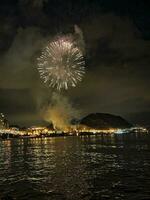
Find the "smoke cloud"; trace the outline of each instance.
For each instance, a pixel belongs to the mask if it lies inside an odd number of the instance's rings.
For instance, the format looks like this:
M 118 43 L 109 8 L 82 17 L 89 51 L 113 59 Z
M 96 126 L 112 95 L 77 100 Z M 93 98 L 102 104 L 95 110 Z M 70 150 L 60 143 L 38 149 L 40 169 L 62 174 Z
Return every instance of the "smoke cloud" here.
M 75 36 L 78 47 L 79 47 L 83 54 L 85 54 L 85 43 L 83 33 L 81 29 L 80 29 L 78 25 L 75 24 L 74 26 L 74 30 L 75 34 L 74 33 Z
M 72 104 L 67 97 L 62 95 L 62 94 L 54 92 L 53 94 L 52 92 L 51 103 L 43 109 L 43 117 L 45 121 L 50 122 L 52 123 L 55 129 L 60 130 L 69 130 L 69 128 L 71 124 L 71 120 L 74 119 L 79 118 L 80 114 L 79 111 L 74 108 Z M 80 51 L 85 52 L 85 47 L 83 35 L 82 31 L 76 24 L 74 27 L 74 34 L 71 35 L 71 37 L 75 39 L 77 46 L 82 50 Z
M 57 93 L 53 93 L 50 105 L 47 106 L 49 107 L 45 107 L 43 111 L 43 116 L 46 121 L 52 123 L 55 129 L 60 130 L 68 130 L 70 125 L 71 125 L 71 120 L 79 117 L 80 115 L 79 111 L 75 109 L 71 103 L 68 98 L 62 95 Z

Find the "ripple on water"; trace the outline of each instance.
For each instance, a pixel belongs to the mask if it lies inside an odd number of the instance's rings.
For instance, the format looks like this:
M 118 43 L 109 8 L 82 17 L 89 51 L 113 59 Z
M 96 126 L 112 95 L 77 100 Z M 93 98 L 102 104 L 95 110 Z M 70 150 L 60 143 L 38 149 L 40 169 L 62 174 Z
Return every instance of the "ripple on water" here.
M 114 199 L 127 200 L 134 199 L 138 200 L 143 199 L 150 199 L 150 189 L 149 185 L 150 181 L 150 151 L 149 136 L 143 137 L 142 142 L 132 135 L 132 139 L 128 136 L 120 138 L 107 136 L 103 137 L 98 136 L 90 137 L 75 137 L 57 138 L 27 139 L 4 141 L 0 141 L 0 198 L 10 195 L 19 200 L 35 199 L 46 200 L 52 199 L 59 200 L 64 199 L 79 200 Z

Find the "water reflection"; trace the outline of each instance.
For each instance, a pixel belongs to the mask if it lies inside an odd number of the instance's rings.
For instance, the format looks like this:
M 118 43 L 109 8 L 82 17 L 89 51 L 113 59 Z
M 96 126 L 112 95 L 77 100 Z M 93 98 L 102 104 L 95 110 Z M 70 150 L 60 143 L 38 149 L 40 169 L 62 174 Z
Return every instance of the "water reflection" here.
M 150 173 L 150 139 L 148 135 L 134 135 L 110 135 L 79 137 L 46 138 L 26 139 L 21 139 L 0 141 L 0 198 L 5 195 L 8 194 L 18 199 L 70 199 L 74 200 L 79 199 L 87 200 L 104 199 L 139 199 L 143 196 L 145 198 L 150 197 L 149 189 Z

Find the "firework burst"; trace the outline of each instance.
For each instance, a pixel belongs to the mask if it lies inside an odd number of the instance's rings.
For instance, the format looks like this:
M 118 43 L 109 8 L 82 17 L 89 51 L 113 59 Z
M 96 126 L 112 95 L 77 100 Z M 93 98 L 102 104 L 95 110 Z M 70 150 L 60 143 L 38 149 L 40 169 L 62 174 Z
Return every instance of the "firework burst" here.
M 70 87 L 76 87 L 77 83 L 82 80 L 83 76 L 85 72 L 85 65 L 84 58 L 82 52 L 78 46 L 76 44 L 71 37 L 63 36 L 65 37 L 60 37 L 55 40 L 51 42 L 46 46 L 42 52 L 41 56 L 38 59 L 38 68 L 40 75 L 40 76 L 49 87 L 52 87 L 58 89 L 56 90 L 66 89 L 66 90 Z

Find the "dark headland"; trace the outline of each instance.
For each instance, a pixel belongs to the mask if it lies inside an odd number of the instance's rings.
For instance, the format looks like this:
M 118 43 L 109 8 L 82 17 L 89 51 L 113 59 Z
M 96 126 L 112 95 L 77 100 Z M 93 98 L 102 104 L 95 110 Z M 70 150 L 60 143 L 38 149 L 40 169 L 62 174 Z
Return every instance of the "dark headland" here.
M 132 127 L 132 124 L 130 123 L 120 116 L 118 116 L 106 113 L 94 113 L 87 115 L 87 116 L 82 119 L 81 119 L 80 123 L 81 125 L 85 125 L 92 128 L 96 129 L 100 129 L 117 128 L 128 128 Z

